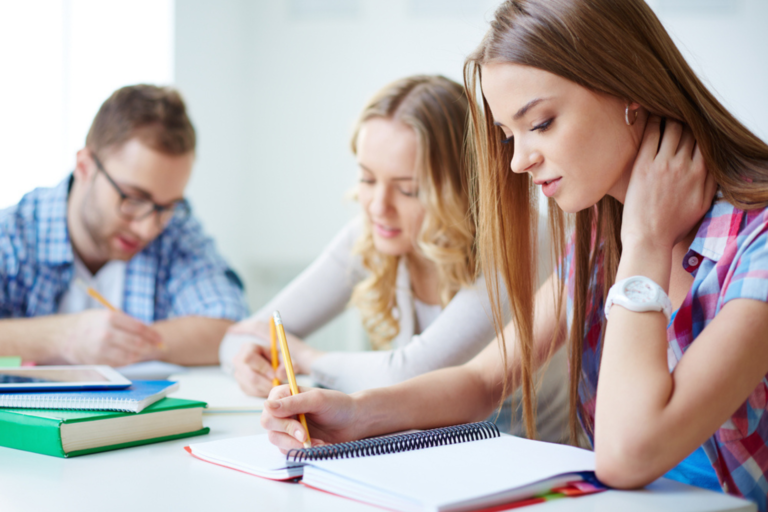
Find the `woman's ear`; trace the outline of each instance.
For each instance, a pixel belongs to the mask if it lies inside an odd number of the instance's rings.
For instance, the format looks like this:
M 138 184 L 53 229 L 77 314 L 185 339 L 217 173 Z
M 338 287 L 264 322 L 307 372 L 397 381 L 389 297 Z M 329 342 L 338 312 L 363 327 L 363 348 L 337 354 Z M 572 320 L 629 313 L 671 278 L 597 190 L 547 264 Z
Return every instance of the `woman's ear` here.
M 642 137 L 642 134 L 648 118 L 650 114 L 641 104 L 635 101 L 626 101 L 624 115 L 626 124 L 632 127 L 634 133 L 637 138 L 637 143 L 639 144 Z

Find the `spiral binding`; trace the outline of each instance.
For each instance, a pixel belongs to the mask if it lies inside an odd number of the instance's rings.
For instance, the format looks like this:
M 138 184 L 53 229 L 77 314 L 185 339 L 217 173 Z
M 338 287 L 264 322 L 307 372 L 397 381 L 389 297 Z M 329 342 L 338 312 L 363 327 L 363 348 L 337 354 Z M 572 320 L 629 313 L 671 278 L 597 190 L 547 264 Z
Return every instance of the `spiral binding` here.
M 501 436 L 498 427 L 492 422 L 477 422 L 406 434 L 368 439 L 331 445 L 300 449 L 291 449 L 286 456 L 287 461 L 299 462 L 370 456 L 403 452 L 444 445 L 448 445 L 491 438 Z

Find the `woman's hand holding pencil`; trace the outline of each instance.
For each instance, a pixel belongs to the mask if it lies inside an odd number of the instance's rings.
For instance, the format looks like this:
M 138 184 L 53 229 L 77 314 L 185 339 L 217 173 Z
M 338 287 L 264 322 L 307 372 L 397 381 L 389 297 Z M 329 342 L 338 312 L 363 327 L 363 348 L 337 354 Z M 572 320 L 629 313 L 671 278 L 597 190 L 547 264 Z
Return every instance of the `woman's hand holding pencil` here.
M 243 391 L 248 395 L 260 397 L 266 397 L 274 386 L 276 379 L 278 385 L 286 379 L 285 367 L 280 362 L 276 370 L 272 365 L 272 354 L 271 347 L 265 344 L 249 343 L 243 343 L 233 362 L 235 378 Z
M 291 449 L 303 448 L 307 438 L 306 430 L 297 416 L 304 414 L 310 432 L 312 446 L 356 440 L 365 437 L 358 427 L 362 423 L 355 398 L 339 391 L 313 388 L 300 388 L 300 394 L 292 395 L 289 385 L 281 385 L 270 392 L 268 400 L 264 402 L 264 409 L 261 415 L 261 424 L 268 432 L 270 442 L 279 447 L 284 454 Z
M 228 334 L 241 335 L 252 337 L 252 342 L 243 344 L 233 361 L 234 375 L 243 391 L 252 396 L 266 397 L 274 386 L 287 381 L 287 376 L 278 345 L 276 331 L 272 330 L 271 322 L 258 321 L 254 319 L 247 319 L 240 322 L 229 329 Z M 297 374 L 310 374 L 311 364 L 325 353 L 313 348 L 288 332 L 285 332 L 292 359 L 293 366 Z

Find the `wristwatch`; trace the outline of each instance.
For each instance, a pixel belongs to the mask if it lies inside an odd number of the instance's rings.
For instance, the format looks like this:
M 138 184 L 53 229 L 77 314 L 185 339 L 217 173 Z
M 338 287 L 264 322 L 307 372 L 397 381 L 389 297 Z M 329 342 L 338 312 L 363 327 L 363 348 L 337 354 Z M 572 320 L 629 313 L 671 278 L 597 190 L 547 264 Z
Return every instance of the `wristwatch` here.
M 612 305 L 617 304 L 631 311 L 638 312 L 659 311 L 663 312 L 669 322 L 672 312 L 672 305 L 667 293 L 656 283 L 650 278 L 643 276 L 633 276 L 615 283 L 609 291 L 604 310 L 607 320 Z

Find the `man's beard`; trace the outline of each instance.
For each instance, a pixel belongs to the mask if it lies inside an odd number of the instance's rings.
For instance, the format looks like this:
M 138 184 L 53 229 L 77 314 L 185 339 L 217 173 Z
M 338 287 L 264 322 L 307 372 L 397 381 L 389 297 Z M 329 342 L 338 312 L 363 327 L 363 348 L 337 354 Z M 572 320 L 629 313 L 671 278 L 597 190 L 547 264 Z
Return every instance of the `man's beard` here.
M 110 260 L 113 256 L 113 251 L 110 245 L 111 235 L 106 233 L 105 220 L 104 216 L 100 213 L 93 196 L 93 186 L 86 193 L 84 200 L 81 204 L 80 215 L 80 219 L 85 233 L 91 243 L 93 248 L 97 254 L 93 255 L 99 259 Z

